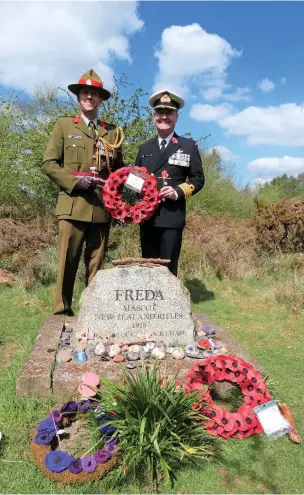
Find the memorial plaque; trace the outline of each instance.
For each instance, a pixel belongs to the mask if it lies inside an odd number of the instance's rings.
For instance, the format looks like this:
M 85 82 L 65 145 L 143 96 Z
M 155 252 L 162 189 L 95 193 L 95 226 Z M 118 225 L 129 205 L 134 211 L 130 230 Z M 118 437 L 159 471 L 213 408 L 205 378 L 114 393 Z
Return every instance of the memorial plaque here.
M 77 322 L 77 331 L 93 332 L 101 336 L 112 330 L 116 338 L 127 339 L 137 338 L 138 333 L 150 332 L 152 340 L 161 341 L 168 345 L 180 345 L 192 343 L 194 333 L 194 320 L 191 313 L 190 298 L 189 291 L 178 278 L 171 274 L 166 266 L 146 267 L 134 265 L 119 267 L 98 271 L 91 283 L 83 292 L 80 301 L 80 310 Z

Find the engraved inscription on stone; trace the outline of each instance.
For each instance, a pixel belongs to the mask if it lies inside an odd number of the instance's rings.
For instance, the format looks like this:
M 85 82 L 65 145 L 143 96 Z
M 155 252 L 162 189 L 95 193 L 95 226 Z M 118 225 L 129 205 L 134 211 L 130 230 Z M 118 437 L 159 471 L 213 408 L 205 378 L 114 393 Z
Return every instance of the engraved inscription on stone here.
M 153 339 L 162 341 L 168 344 L 187 344 L 193 340 L 194 323 L 191 312 L 189 291 L 178 278 L 171 274 L 167 267 L 161 266 L 153 268 L 134 266 L 120 267 L 98 271 L 88 288 L 84 290 L 80 300 L 80 310 L 77 323 L 77 330 L 94 332 L 103 336 L 107 331 L 112 330 L 116 337 L 128 339 L 135 338 L 139 332 L 151 332 Z

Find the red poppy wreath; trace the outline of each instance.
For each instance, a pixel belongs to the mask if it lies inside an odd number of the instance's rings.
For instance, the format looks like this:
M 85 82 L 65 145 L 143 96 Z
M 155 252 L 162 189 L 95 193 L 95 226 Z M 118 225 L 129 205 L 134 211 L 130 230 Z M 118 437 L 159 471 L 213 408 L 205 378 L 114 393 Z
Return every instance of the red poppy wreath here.
M 150 174 L 145 167 L 131 166 L 133 167 L 123 167 L 110 174 L 104 186 L 102 197 L 105 206 L 113 218 L 120 220 L 127 224 L 136 223 L 141 223 L 152 216 L 160 202 L 157 184 L 157 180 L 155 176 Z M 143 180 L 141 192 L 137 192 L 126 188 L 125 185 L 130 173 Z
M 203 402 L 199 402 L 193 406 L 196 409 L 200 409 L 201 413 L 209 419 L 202 420 L 204 427 L 209 434 L 226 438 L 233 438 L 242 439 L 262 432 L 263 428 L 254 413 L 252 408 L 265 403 L 272 399 L 261 374 L 252 366 L 239 357 L 232 355 L 216 355 L 193 365 L 191 370 L 187 371 L 186 393 L 196 390 L 201 391 L 200 396 Z M 210 386 L 216 381 L 229 381 L 238 385 L 244 396 L 244 403 L 234 412 L 228 411 L 221 406 L 214 404 L 211 395 Z

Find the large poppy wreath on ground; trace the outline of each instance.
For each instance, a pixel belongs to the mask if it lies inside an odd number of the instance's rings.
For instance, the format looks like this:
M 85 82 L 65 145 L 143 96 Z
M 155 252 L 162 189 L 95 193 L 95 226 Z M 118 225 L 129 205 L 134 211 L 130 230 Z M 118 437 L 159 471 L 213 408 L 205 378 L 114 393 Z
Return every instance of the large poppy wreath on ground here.
M 47 477 L 64 484 L 82 483 L 96 480 L 101 478 L 118 463 L 118 439 L 112 436 L 116 430 L 112 423 L 115 418 L 104 413 L 98 413 L 95 410 L 97 404 L 87 398 L 78 402 L 72 401 L 67 402 L 59 409 L 51 411 L 50 415 L 39 423 L 36 429 L 36 434 L 31 444 L 31 448 L 35 462 Z M 85 415 L 90 413 L 95 415 L 98 422 L 100 434 L 100 440 L 87 452 L 81 457 L 74 457 L 64 450 L 60 450 L 60 440 L 65 431 L 68 435 L 68 427 L 78 419 L 82 419 Z
M 209 358 L 193 365 L 191 370 L 187 371 L 186 393 L 196 390 L 202 391 L 200 395 L 203 402 L 198 402 L 194 407 L 199 410 L 208 419 L 202 420 L 204 427 L 209 434 L 226 438 L 233 438 L 242 439 L 262 432 L 263 430 L 261 425 L 254 413 L 252 408 L 272 400 L 272 398 L 259 371 L 239 357 L 232 355 L 217 355 Z M 221 406 L 214 403 L 211 396 L 211 391 L 210 386 L 216 381 L 228 381 L 238 385 L 244 396 L 244 403 L 234 412 L 228 411 Z
M 115 219 L 122 220 L 125 224 L 136 223 L 140 223 L 150 218 L 155 211 L 160 201 L 156 177 L 149 174 L 148 170 L 144 167 L 134 167 L 123 167 L 110 174 L 103 188 L 102 198 L 106 208 Z M 132 201 L 128 204 L 124 197 L 125 190 L 124 185 L 131 171 L 136 175 L 141 176 L 144 180 L 143 187 L 141 193 L 135 193 L 131 192 Z

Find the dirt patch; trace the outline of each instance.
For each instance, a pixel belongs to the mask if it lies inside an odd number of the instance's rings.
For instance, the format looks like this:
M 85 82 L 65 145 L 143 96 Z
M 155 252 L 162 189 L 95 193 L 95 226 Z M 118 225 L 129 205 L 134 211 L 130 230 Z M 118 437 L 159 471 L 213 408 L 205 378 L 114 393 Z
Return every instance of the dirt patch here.
M 0 285 L 7 285 L 12 286 L 14 282 L 14 278 L 12 273 L 7 270 L 0 270 Z
M 0 370 L 6 369 L 9 366 L 14 355 L 17 351 L 19 346 L 17 344 L 13 343 L 8 343 L 3 349 L 1 353 Z

